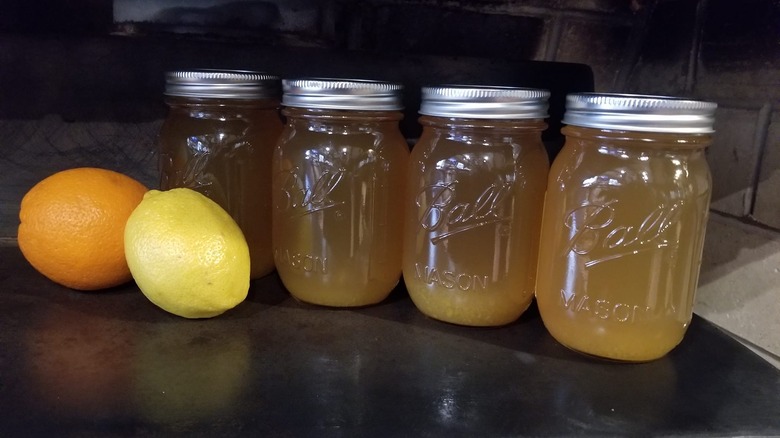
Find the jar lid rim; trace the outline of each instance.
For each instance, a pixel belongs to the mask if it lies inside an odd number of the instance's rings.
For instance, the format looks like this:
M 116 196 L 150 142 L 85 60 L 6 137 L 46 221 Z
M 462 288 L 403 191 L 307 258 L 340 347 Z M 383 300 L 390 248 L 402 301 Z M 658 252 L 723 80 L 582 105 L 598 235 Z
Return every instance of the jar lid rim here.
M 564 124 L 586 127 L 632 131 L 681 133 L 714 133 L 714 122 L 717 103 L 673 96 L 614 93 L 572 93 L 566 96 L 566 108 L 563 119 Z
M 170 96 L 200 98 L 247 99 L 256 99 L 277 97 L 279 88 L 279 78 L 274 75 L 259 71 L 243 70 L 200 69 L 170 71 L 166 73 L 166 85 L 164 94 Z
M 330 109 L 376 111 L 395 111 L 403 109 L 402 97 L 403 85 L 392 82 L 367 79 L 306 77 L 306 78 L 282 79 L 282 104 L 286 106 L 315 109 Z
M 522 87 L 483 85 L 453 84 L 422 87 L 422 100 L 419 113 L 423 115 L 446 117 L 486 119 L 535 119 L 548 117 L 548 101 L 550 94 L 549 90 Z

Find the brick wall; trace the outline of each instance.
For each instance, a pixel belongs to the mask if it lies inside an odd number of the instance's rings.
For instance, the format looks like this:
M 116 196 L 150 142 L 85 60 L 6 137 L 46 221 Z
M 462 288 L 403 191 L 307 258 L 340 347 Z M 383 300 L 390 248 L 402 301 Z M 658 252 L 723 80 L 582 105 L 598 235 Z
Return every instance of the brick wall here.
M 448 1 L 444 0 L 279 0 L 235 2 L 215 0 L 199 2 L 200 7 L 177 8 L 175 1 L 94 0 L 29 2 L 13 0 L 0 4 L 0 108 L 1 149 L 0 172 L 0 237 L 14 235 L 19 198 L 36 180 L 59 168 L 99 164 L 125 171 L 152 186 L 156 184 L 154 137 L 166 110 L 161 102 L 161 72 L 172 68 L 211 67 L 264 69 L 271 65 L 281 74 L 312 75 L 390 75 L 396 71 L 446 78 L 519 85 L 534 78 L 521 75 L 526 61 L 582 62 L 592 68 L 595 90 L 680 95 L 719 102 L 716 143 L 708 152 L 714 180 L 713 210 L 780 229 L 780 26 L 780 3 L 774 0 L 609 0 Z
M 629 91 L 689 95 L 718 102 L 719 108 L 716 124 L 717 135 L 715 143 L 708 153 L 714 181 L 713 209 L 738 217 L 744 217 L 780 229 L 780 133 L 778 129 L 780 94 L 780 3 L 775 1 L 749 0 L 737 3 L 729 0 L 661 1 L 656 7 L 648 24 L 648 32 L 625 88 Z

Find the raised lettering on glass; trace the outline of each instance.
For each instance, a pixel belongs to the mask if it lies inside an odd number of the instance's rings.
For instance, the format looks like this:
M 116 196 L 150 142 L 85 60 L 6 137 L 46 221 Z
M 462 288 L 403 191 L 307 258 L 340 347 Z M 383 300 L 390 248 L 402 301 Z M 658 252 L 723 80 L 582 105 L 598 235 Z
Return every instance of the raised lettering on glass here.
M 330 195 L 342 180 L 345 172 L 343 169 L 335 170 L 329 170 L 322 172 L 308 187 L 298 176 L 297 168 L 282 173 L 280 187 L 283 197 L 283 209 L 288 210 L 297 210 L 300 215 L 305 215 L 328 209 L 344 203 L 333 200 Z
M 446 184 L 434 184 L 423 187 L 418 193 L 415 204 L 423 211 L 419 221 L 421 228 L 431 233 L 446 230 L 431 238 L 431 243 L 436 244 L 454 235 L 476 229 L 490 224 L 507 223 L 511 217 L 505 214 L 504 203 L 510 191 L 510 187 L 507 183 L 503 185 L 491 184 L 474 200 L 463 200 L 458 198 L 458 182 L 454 181 Z
M 638 224 L 623 224 L 618 222 L 616 212 L 619 201 L 614 200 L 599 204 L 587 204 L 576 208 L 567 214 L 563 224 L 570 230 L 568 245 L 565 252 L 572 252 L 579 255 L 593 255 L 595 249 L 599 255 L 585 263 L 585 267 L 591 267 L 607 261 L 617 259 L 625 256 L 667 247 L 674 244 L 665 238 L 666 231 L 679 222 L 681 204 L 660 205 L 648 212 Z

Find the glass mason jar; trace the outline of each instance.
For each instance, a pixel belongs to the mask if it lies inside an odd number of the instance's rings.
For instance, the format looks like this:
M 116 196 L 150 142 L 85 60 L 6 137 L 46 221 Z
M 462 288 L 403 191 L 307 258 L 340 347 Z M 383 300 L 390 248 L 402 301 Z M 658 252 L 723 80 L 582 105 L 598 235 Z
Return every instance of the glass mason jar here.
M 166 80 L 166 103 L 171 107 L 158 138 L 161 180 L 160 185 L 162 190 L 180 187 L 190 188 L 200 192 L 216 202 L 228 212 L 242 229 L 250 250 L 251 278 L 258 278 L 272 272 L 274 268 L 271 241 L 271 161 L 274 147 L 283 127 L 279 112 L 279 78 L 262 73 L 242 71 L 194 70 L 168 72 Z
M 420 114 L 424 132 L 412 150 L 407 185 L 403 275 L 408 292 L 418 309 L 432 318 L 456 324 L 475 326 L 495 326 L 514 322 L 526 309 L 533 299 L 540 224 L 549 164 L 541 135 L 546 126 L 549 91 L 508 87 L 442 86 L 423 88 Z
M 275 261 L 281 280 L 292 296 L 301 301 L 319 305 L 339 307 L 363 306 L 383 301 L 398 283 L 401 273 L 402 203 L 409 148 L 399 128 L 402 86 L 393 83 L 346 79 L 297 79 L 283 81 L 283 113 L 288 120 L 275 150 L 273 165 L 273 240 Z
M 647 361 L 662 357 L 681 341 L 691 320 L 711 194 L 711 178 L 704 151 L 712 140 L 715 104 L 670 97 L 583 93 L 568 95 L 564 118 L 566 143 L 551 167 L 542 226 L 536 297 L 543 322 L 555 339 L 571 349 L 591 355 L 622 361 Z

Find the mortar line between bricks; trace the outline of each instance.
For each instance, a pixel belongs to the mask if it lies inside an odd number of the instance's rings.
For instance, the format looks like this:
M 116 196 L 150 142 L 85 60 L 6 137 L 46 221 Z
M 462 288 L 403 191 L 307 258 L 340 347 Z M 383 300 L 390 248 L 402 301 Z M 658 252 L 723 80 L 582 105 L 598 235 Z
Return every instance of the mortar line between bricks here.
M 564 23 L 563 17 L 559 14 L 551 16 L 551 28 L 547 43 L 545 47 L 544 60 L 547 61 L 554 61 L 556 60 L 561 38 L 563 33 Z
M 424 6 L 494 15 L 503 15 L 519 17 L 552 17 L 558 15 L 568 19 L 572 19 L 609 24 L 631 26 L 634 21 L 632 16 L 625 14 L 614 16 L 602 11 L 578 10 L 563 9 L 547 6 L 507 5 L 497 5 L 491 8 L 486 8 L 482 6 L 473 6 L 455 1 L 420 2 L 416 0 L 388 0 L 377 3 L 378 7 L 391 5 Z
M 692 40 L 685 80 L 685 89 L 686 93 L 692 93 L 695 85 L 698 72 L 698 63 L 700 54 L 702 37 L 708 4 L 708 0 L 699 0 L 697 6 L 694 24 Z
M 765 102 L 759 111 L 756 123 L 755 134 L 753 140 L 753 146 L 756 151 L 756 157 L 754 161 L 754 166 L 751 178 L 751 182 L 748 189 L 751 192 L 745 195 L 745 203 L 743 212 L 745 216 L 753 216 L 758 192 L 758 186 L 760 182 L 761 170 L 766 149 L 766 145 L 773 107 L 771 102 Z
M 0 237 L 0 247 L 14 246 L 18 246 L 18 242 L 16 237 Z
M 636 18 L 627 42 L 623 50 L 623 57 L 622 55 L 618 73 L 613 82 L 613 88 L 618 91 L 626 91 L 626 87 L 635 67 L 639 61 L 640 57 L 641 48 L 645 41 L 648 29 L 648 24 L 658 4 L 658 0 L 655 0 L 646 5 L 641 12 Z

